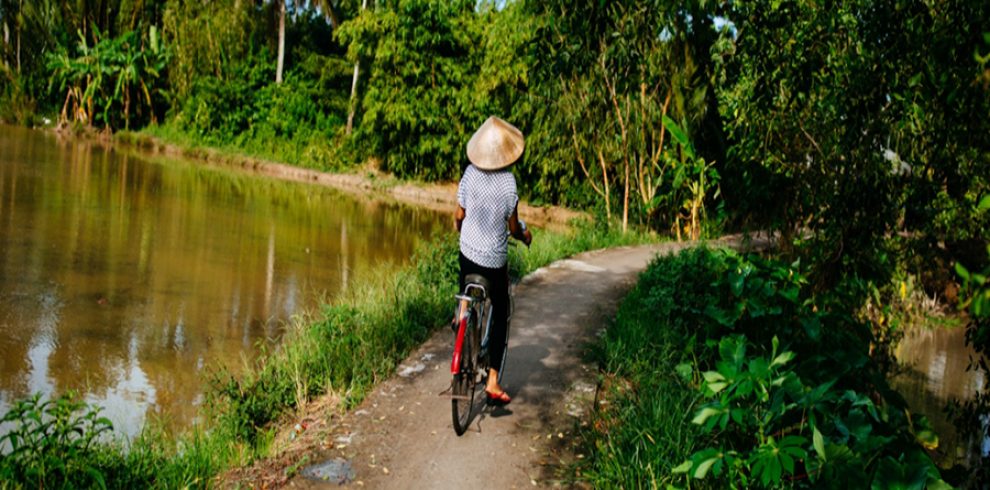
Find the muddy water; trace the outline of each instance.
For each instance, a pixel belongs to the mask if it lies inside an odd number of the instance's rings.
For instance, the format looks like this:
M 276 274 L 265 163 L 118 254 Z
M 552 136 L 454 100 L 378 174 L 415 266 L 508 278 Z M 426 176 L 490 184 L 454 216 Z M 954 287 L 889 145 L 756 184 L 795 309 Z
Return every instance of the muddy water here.
M 384 263 L 407 261 L 417 243 L 441 228 L 447 219 L 435 213 L 379 202 L 359 202 L 328 189 L 278 181 L 177 160 L 149 159 L 133 152 L 110 151 L 93 144 L 0 125 L 0 411 L 5 411 L 14 399 L 36 392 L 50 394 L 76 388 L 88 401 L 100 404 L 120 432 L 134 435 L 153 413 L 181 425 L 190 423 L 200 402 L 205 371 L 220 364 L 236 368 L 255 356 L 259 345 L 272 342 L 290 317 L 314 308 L 371 268 Z
M 980 372 L 966 369 L 975 353 L 965 345 L 965 327 L 917 326 L 907 330 L 904 337 L 895 349 L 895 355 L 905 370 L 892 380 L 894 387 L 904 396 L 912 410 L 927 415 L 940 437 L 940 445 L 937 451 L 938 458 L 943 466 L 967 462 L 977 450 L 975 445 L 983 443 L 973 439 L 974 434 L 960 433 L 943 412 L 949 400 L 969 400 L 986 383 Z

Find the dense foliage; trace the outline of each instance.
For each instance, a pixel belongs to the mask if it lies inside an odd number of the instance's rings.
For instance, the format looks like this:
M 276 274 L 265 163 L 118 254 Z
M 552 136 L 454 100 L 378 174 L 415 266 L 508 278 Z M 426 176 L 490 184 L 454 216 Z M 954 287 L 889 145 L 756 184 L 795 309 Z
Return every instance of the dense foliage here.
M 827 10 L 806 2 L 746 2 L 730 13 L 740 32 L 734 43 L 724 43 L 713 54 L 722 58 L 720 104 L 730 142 L 730 159 L 744 172 L 733 180 L 733 192 L 752 192 L 740 201 L 740 211 L 789 236 L 811 231 L 807 248 L 821 286 L 830 287 L 847 278 L 883 282 L 890 269 L 890 235 L 900 231 L 925 243 L 911 251 L 972 255 L 972 240 L 986 240 L 978 231 L 988 226 L 971 212 L 981 194 L 987 193 L 988 119 L 990 97 L 976 82 L 979 70 L 972 53 L 985 28 L 990 11 L 983 2 L 951 1 L 929 6 L 918 2 L 847 2 Z M 945 248 L 936 252 L 936 242 L 942 242 Z
M 534 131 L 546 139 L 540 151 L 549 158 L 576 162 L 585 181 L 603 201 L 606 217 L 620 213 L 624 229 L 633 220 L 681 232 L 681 221 L 688 222 L 693 239 L 698 237 L 704 204 L 716 198 L 717 174 L 711 166 L 721 158 L 719 114 L 713 110 L 714 96 L 709 46 L 717 34 L 711 27 L 711 18 L 695 3 L 649 1 L 645 2 L 602 2 L 574 5 L 569 2 L 533 2 L 526 5 L 532 15 L 545 20 L 535 33 L 533 89 L 553 108 L 554 117 L 543 117 L 534 122 Z M 687 150 L 693 140 L 700 151 Z
M 133 114 L 145 121 L 157 121 L 154 107 L 163 94 L 157 86 L 168 61 L 168 52 L 162 44 L 156 27 L 151 25 L 146 36 L 130 31 L 111 39 L 96 30 L 94 36 L 96 42 L 92 47 L 81 33 L 74 56 L 62 48 L 48 56 L 47 68 L 51 71 L 50 85 L 56 93 L 65 93 L 65 100 L 59 117 L 63 120 L 72 120 L 80 123 L 99 122 L 108 128 L 122 126 L 128 129 Z
M 89 0 L 76 2 L 1 0 L 3 118 L 33 122 L 35 112 L 60 120 L 114 128 L 151 126 L 151 133 L 183 144 L 216 146 L 309 167 L 342 170 L 371 161 L 402 178 L 456 180 L 465 162 L 463 146 L 475 127 L 492 113 L 519 125 L 528 136 L 528 151 L 517 171 L 531 200 L 593 208 L 607 219 L 697 238 L 724 223 L 775 229 L 786 238 L 809 237 L 795 250 L 810 260 L 818 287 L 885 280 L 898 256 L 939 261 L 945 270 L 958 257 L 980 261 L 986 217 L 973 214 L 976 202 L 987 192 L 989 172 L 987 62 L 990 7 L 980 1 L 860 0 L 828 8 L 803 0 L 772 2 L 641 1 L 599 2 L 518 1 L 446 2 L 411 0 L 285 2 L 285 30 L 279 29 L 283 1 Z M 285 76 L 278 76 L 279 46 L 285 46 Z
M 870 358 L 870 328 L 854 319 L 852 312 L 824 307 L 823 299 L 814 293 L 800 267 L 722 251 L 692 249 L 673 257 L 658 258 L 650 265 L 620 309 L 614 324 L 607 330 L 600 354 L 607 386 L 594 423 L 583 438 L 591 454 L 577 473 L 597 487 L 635 487 L 646 481 L 653 488 L 710 483 L 717 488 L 813 487 L 932 488 L 946 487 L 924 448 L 939 444 L 924 417 L 908 411 L 902 398 L 887 385 L 884 374 Z
M 484 117 L 475 107 L 473 93 L 477 69 L 472 51 L 480 39 L 477 22 L 473 22 L 475 2 L 468 0 L 449 2 L 430 2 L 419 0 L 401 0 L 394 2 L 379 2 L 379 12 L 366 12 L 343 28 L 340 36 L 351 43 L 352 57 L 370 59 L 368 85 L 363 101 L 363 119 L 355 135 L 362 150 L 370 156 L 380 156 L 385 170 L 398 175 L 436 180 L 449 179 L 460 171 L 464 143 Z

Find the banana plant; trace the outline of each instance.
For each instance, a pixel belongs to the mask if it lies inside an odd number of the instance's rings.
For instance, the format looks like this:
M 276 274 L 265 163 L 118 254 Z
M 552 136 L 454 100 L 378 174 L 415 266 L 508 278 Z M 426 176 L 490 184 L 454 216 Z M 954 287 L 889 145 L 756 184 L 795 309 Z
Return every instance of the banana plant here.
M 124 127 L 129 128 L 132 112 L 146 107 L 154 120 L 153 90 L 148 88 L 157 84 L 168 62 L 169 52 L 163 45 L 155 25 L 149 28 L 146 41 L 135 31 L 129 31 L 115 38 L 109 38 L 93 25 L 94 44 L 90 45 L 85 35 L 79 30 L 74 57 L 64 46 L 49 56 L 48 67 L 51 72 L 48 89 L 58 85 L 58 91 L 66 93 L 60 123 L 76 122 L 91 125 L 96 121 L 96 109 L 100 110 L 101 121 L 107 128 L 123 119 Z M 140 89 L 136 105 L 133 94 L 135 89 Z
M 679 148 L 679 161 L 672 161 L 670 165 L 674 166 L 673 192 L 682 198 L 674 197 L 681 202 L 680 208 L 686 215 L 678 213 L 675 218 L 675 227 L 677 236 L 680 241 L 682 229 L 681 222 L 682 216 L 687 222 L 687 232 L 690 239 L 695 240 L 700 238 L 702 224 L 706 217 L 705 200 L 710 197 L 714 200 L 720 196 L 720 189 L 718 185 L 719 175 L 714 166 L 714 162 L 707 162 L 698 155 L 682 125 L 677 123 L 667 115 L 663 115 L 663 125 L 670 133 Z

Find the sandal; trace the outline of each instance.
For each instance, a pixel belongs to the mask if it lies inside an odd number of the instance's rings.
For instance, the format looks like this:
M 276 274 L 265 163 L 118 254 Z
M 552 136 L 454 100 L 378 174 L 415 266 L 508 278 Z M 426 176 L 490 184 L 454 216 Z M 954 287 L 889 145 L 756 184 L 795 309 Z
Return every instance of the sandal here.
M 498 393 L 493 393 L 486 390 L 485 391 L 488 403 L 490 404 L 505 405 L 510 403 L 512 399 L 504 390 Z

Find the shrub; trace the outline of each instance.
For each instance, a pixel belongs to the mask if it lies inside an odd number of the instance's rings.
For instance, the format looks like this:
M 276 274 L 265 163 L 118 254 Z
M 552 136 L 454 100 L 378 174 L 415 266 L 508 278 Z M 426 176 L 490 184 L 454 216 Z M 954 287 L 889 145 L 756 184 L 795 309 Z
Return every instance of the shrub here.
M 0 438 L 0 447 L 6 453 L 0 460 L 0 480 L 37 488 L 52 487 L 56 488 L 69 487 L 107 487 L 103 474 L 99 471 L 97 463 L 100 435 L 112 431 L 112 425 L 109 420 L 99 415 L 99 409 L 78 400 L 75 394 L 69 393 L 56 398 L 43 401 L 40 394 L 17 402 L 3 417 L 0 423 L 13 425 L 12 429 Z
M 909 414 L 903 399 L 890 389 L 882 371 L 870 356 L 871 329 L 831 302 L 815 295 L 799 264 L 787 264 L 730 252 L 695 249 L 653 261 L 622 305 L 598 350 L 606 382 L 605 396 L 610 403 L 601 408 L 591 429 L 584 431 L 583 440 L 593 456 L 579 466 L 581 477 L 599 486 L 635 486 L 647 481 L 653 486 L 702 483 L 718 487 L 859 486 L 871 481 L 876 489 L 901 484 L 904 488 L 947 487 L 923 448 L 939 444 L 925 417 Z

